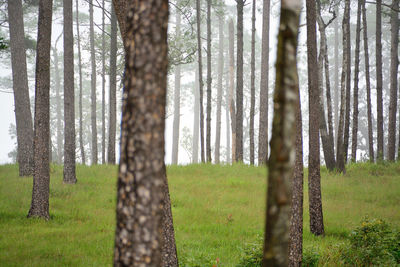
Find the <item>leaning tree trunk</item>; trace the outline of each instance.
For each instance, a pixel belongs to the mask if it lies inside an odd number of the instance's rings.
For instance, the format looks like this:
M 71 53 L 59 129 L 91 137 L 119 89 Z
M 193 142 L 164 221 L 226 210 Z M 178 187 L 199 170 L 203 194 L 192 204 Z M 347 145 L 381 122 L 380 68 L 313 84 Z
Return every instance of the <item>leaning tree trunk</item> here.
M 107 160 L 109 164 L 115 164 L 116 162 L 115 152 L 116 132 L 116 115 L 117 112 L 116 107 L 116 72 L 117 64 L 116 66 L 117 54 L 117 21 L 114 8 L 112 6 L 111 15 L 111 35 L 110 42 L 111 40 L 110 49 L 110 80 L 109 103 L 109 129 L 108 133 L 109 135 L 108 139 Z
M 369 154 L 369 158 L 371 162 L 374 162 L 374 158 L 373 135 L 372 113 L 371 98 L 371 92 L 370 77 L 369 62 L 368 39 L 367 20 L 366 15 L 365 0 L 362 0 L 362 6 L 363 28 L 363 38 L 365 62 L 365 76 L 366 80 L 367 102 L 367 109 L 368 131 L 368 140 Z
M 74 75 L 74 65 L 73 36 L 73 13 L 72 0 L 63 0 L 64 33 L 64 106 L 64 168 L 63 183 L 73 184 L 77 182 L 76 175 L 75 144 L 75 108 Z
M 211 88 L 212 84 L 211 69 L 211 0 L 207 0 L 207 104 L 206 111 L 207 115 L 206 120 L 207 124 L 206 133 L 206 154 L 207 162 L 211 162 L 212 161 L 211 154 L 211 93 L 212 95 Z
M 271 154 L 269 162 L 267 205 L 263 261 L 263 266 L 288 266 L 289 262 L 289 236 L 292 192 L 292 186 L 291 181 L 293 178 L 295 162 L 295 147 L 296 127 L 292 127 L 296 122 L 296 114 L 298 110 L 298 94 L 299 88 L 296 57 L 299 22 L 299 18 L 301 7 L 301 1 L 281 1 L 281 16 L 279 28 L 276 70 L 276 79 L 274 97 L 274 114 L 272 130 L 271 147 Z
M 262 165 L 267 163 L 268 151 L 268 101 L 269 61 L 269 47 L 270 7 L 270 0 L 263 0 L 263 15 L 262 38 L 261 67 L 260 90 L 260 105 L 259 126 L 258 149 L 258 165 Z
M 382 85 L 382 42 L 381 38 L 382 34 L 381 15 L 382 11 L 382 0 L 376 0 L 376 73 L 377 107 L 377 160 L 379 161 L 384 159 L 384 144 L 383 121 L 383 106 Z
M 389 116 L 388 144 L 388 151 L 387 158 L 390 162 L 395 160 L 396 136 L 396 123 L 397 103 L 398 99 L 397 92 L 399 90 L 398 85 L 398 66 L 399 64 L 398 59 L 399 37 L 399 19 L 398 15 L 399 5 L 399 0 L 392 0 L 391 21 L 391 49 L 390 72 L 390 93 Z
M 360 48 L 360 44 L 361 22 L 361 9 L 362 1 L 358 1 L 357 17 L 356 36 L 355 60 L 354 74 L 353 105 L 353 114 L 352 137 L 352 153 L 351 158 L 353 162 L 356 162 L 357 156 L 357 144 L 358 124 L 358 113 L 359 115 L 358 106 L 358 92 L 359 72 L 359 68 Z
M 236 162 L 243 162 L 243 14 L 244 0 L 237 0 L 237 53 L 236 84 L 236 154 Z
M 343 146 L 344 162 L 346 165 L 348 158 L 349 137 L 350 123 L 350 119 L 351 85 L 351 51 L 350 18 L 350 10 L 351 6 L 349 3 L 348 7 L 348 11 L 347 15 L 343 18 L 347 20 L 346 25 L 349 28 L 346 30 L 347 38 L 348 42 L 346 43 L 346 47 L 343 48 L 345 54 L 346 52 L 348 58 L 346 68 L 346 87 L 345 110 L 345 116 L 344 129 Z
M 163 228 L 163 212 L 166 177 L 164 164 L 165 146 L 164 134 L 168 59 L 167 50 L 168 0 L 151 0 L 145 1 L 133 0 L 130 6 L 127 19 L 127 33 L 125 43 L 126 57 L 121 132 L 121 151 L 118 182 L 117 217 L 114 257 L 114 266 L 162 266 Z
M 49 158 L 49 122 L 50 110 L 49 106 L 50 78 L 50 58 L 51 36 L 52 14 L 52 0 L 39 0 L 38 32 L 36 60 L 35 83 L 35 107 L 34 130 L 34 161 L 35 163 L 33 175 L 33 185 L 31 206 L 27 217 L 38 217 L 46 219 L 50 219 L 49 212 L 49 191 L 50 181 Z
M 82 164 L 86 163 L 83 140 L 83 117 L 82 92 L 83 88 L 82 83 L 82 67 L 80 38 L 79 19 L 79 13 L 78 0 L 76 0 L 76 21 L 77 37 L 78 57 L 79 79 L 79 138 L 80 148 L 81 154 Z
M 218 65 L 217 98 L 217 110 L 216 127 L 215 150 L 215 163 L 218 164 L 220 163 L 220 146 L 221 126 L 221 117 L 222 95 L 222 82 L 223 78 L 224 60 L 223 56 L 224 52 L 224 37 L 223 33 L 224 27 L 224 20 L 223 16 L 220 16 L 218 21 L 219 25 L 219 46 Z
M 26 53 L 24 45 L 24 26 L 22 4 L 21 0 L 8 1 L 8 12 L 10 36 L 11 59 L 12 67 L 13 88 L 15 108 L 15 115 L 17 135 L 17 161 L 19 165 L 19 176 L 27 176 L 32 174 L 33 170 L 33 131 L 32 118 L 30 105 L 26 58 Z
M 200 132 L 201 154 L 201 162 L 203 163 L 205 162 L 204 145 L 204 122 L 203 101 L 203 89 L 202 68 L 202 58 L 201 31 L 201 11 L 200 0 L 196 0 L 196 8 L 197 26 L 198 56 L 199 77 L 200 105 Z
M 105 121 L 105 116 L 106 110 L 105 112 L 106 107 L 105 102 L 105 82 L 106 84 L 105 77 L 105 0 L 103 0 L 102 3 L 103 10 L 102 11 L 102 44 L 101 48 L 102 52 L 101 54 L 102 58 L 102 74 L 101 72 L 102 78 L 102 164 L 105 164 L 106 161 L 105 156 L 106 150 L 105 152 L 106 140 L 106 136 L 105 138 L 106 133 L 105 128 L 106 130 Z
M 234 21 L 230 20 L 229 25 L 229 93 L 229 103 L 231 119 L 232 137 L 232 162 L 236 162 L 236 112 L 234 96 L 234 27 L 233 22 Z
M 256 0 L 253 0 L 252 11 L 252 27 L 251 48 L 251 83 L 250 87 L 251 93 L 250 120 L 250 164 L 254 166 L 254 127 L 255 105 L 255 30 L 255 24 L 256 18 L 255 16 Z
M 318 73 L 317 60 L 316 27 L 316 3 L 312 0 L 307 0 L 306 3 L 307 39 L 308 78 L 309 104 L 309 173 L 308 177 L 309 195 L 310 232 L 316 235 L 323 235 L 324 231 L 322 205 L 320 179 L 321 181 L 320 170 L 320 155 L 319 132 L 319 125 L 320 115 L 319 102 L 314 100 L 319 98 L 318 77 L 313 74 Z
M 198 154 L 199 134 L 199 119 L 200 113 L 199 115 L 200 109 L 199 88 L 199 80 L 198 76 L 199 76 L 198 72 L 198 68 L 196 67 L 195 75 L 195 79 L 194 84 L 195 82 L 194 91 L 194 109 L 193 128 L 193 132 L 192 153 L 192 159 L 193 163 L 198 163 Z

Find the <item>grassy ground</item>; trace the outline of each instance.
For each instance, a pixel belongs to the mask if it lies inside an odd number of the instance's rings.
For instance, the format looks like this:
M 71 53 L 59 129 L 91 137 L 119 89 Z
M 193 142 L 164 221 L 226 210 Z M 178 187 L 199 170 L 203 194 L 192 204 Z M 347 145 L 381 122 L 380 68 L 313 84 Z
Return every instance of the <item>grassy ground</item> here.
M 77 185 L 63 185 L 62 180 L 62 166 L 51 166 L 50 214 L 52 219 L 48 222 L 35 219 L 26 219 L 31 200 L 32 178 L 18 178 L 17 166 L 13 165 L 0 166 L 0 266 L 110 266 L 112 261 L 115 218 L 114 211 L 115 206 L 116 166 L 100 166 L 92 167 L 78 166 L 77 171 L 78 181 Z M 168 174 L 179 258 L 186 263 L 214 261 L 219 257 L 221 266 L 235 266 L 241 257 L 242 249 L 247 243 L 255 242 L 263 233 L 266 181 L 266 169 L 241 165 L 230 166 L 191 165 L 182 167 L 168 167 Z M 359 225 L 364 216 L 384 219 L 399 228 L 400 224 L 400 164 L 380 165 L 373 165 L 366 163 L 349 166 L 347 175 L 334 175 L 322 170 L 322 193 L 326 236 L 322 238 L 310 236 L 308 224 L 308 197 L 306 189 L 305 201 L 304 244 L 305 250 L 316 250 L 320 255 L 320 265 L 337 265 L 338 244 L 346 243 L 347 236 L 353 228 Z

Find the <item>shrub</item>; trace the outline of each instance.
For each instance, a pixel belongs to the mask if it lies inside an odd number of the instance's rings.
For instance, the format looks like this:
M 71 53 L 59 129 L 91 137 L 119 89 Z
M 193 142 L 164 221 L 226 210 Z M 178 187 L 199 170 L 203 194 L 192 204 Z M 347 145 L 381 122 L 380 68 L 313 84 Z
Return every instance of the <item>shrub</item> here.
M 303 248 L 302 262 L 302 266 L 313 267 L 319 266 L 318 265 L 318 264 L 320 256 L 318 252 L 315 248 Z

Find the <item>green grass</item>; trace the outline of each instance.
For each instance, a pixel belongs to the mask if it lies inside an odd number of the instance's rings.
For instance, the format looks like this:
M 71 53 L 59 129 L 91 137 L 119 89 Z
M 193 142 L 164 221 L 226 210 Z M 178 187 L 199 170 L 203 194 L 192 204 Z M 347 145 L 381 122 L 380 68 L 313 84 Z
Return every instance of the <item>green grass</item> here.
M 114 166 L 77 167 L 78 184 L 65 186 L 62 182 L 62 166 L 51 166 L 50 212 L 52 217 L 50 221 L 26 218 L 31 199 L 32 178 L 19 178 L 16 164 L 0 166 L 0 266 L 110 266 L 112 262 L 115 221 L 116 174 L 118 169 Z M 256 241 L 263 234 L 266 182 L 266 169 L 259 167 L 251 167 L 244 165 L 224 166 L 206 165 L 170 166 L 167 171 L 169 181 L 178 251 L 178 256 L 182 259 L 220 259 L 221 266 L 236 266 L 241 256 L 242 248 L 248 243 Z M 306 189 L 304 208 L 304 250 L 316 250 L 320 256 L 320 265 L 337 265 L 341 244 L 346 244 L 348 233 L 357 226 L 365 216 L 384 219 L 396 227 L 400 227 L 400 164 L 375 165 L 367 163 L 349 165 L 346 176 L 331 174 L 322 168 L 322 194 L 326 235 L 322 238 L 312 236 L 309 231 L 308 208 L 308 197 Z

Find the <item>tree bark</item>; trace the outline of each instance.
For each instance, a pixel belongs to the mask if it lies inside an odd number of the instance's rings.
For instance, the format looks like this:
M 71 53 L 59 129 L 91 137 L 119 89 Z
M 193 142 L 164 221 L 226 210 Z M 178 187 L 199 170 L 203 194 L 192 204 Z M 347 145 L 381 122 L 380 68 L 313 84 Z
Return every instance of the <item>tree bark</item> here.
M 163 232 L 163 217 L 164 197 L 166 178 L 164 163 L 165 145 L 164 134 L 168 59 L 167 46 L 168 0 L 151 0 L 145 1 L 133 0 L 130 6 L 127 19 L 127 38 L 125 42 L 126 60 L 122 114 L 121 155 L 118 180 L 117 219 L 114 256 L 114 266 L 161 266 L 162 262 Z
M 350 10 L 351 6 L 349 3 L 348 10 L 349 10 L 346 18 L 347 22 L 346 24 L 348 28 L 347 32 L 346 30 L 347 38 L 348 42 L 346 43 L 346 47 L 342 48 L 347 55 L 348 61 L 347 59 L 346 74 L 346 85 L 345 114 L 344 133 L 343 146 L 344 162 L 346 165 L 348 158 L 349 137 L 350 127 L 350 113 L 351 91 L 351 45 L 350 22 Z
M 229 84 L 230 80 L 229 75 L 229 71 L 227 71 L 225 77 L 225 100 L 226 120 L 226 162 L 227 164 L 231 163 L 231 135 L 230 116 L 230 108 L 229 110 L 230 102 L 230 95 Z M 226 66 L 229 66 L 229 46 L 226 52 Z
M 123 42 L 125 43 L 126 35 L 126 21 L 128 6 L 128 0 L 112 0 L 115 14 L 118 21 L 118 23 Z
M 309 105 L 309 173 L 308 177 L 309 195 L 310 232 L 316 235 L 323 235 L 324 231 L 322 205 L 320 179 L 321 181 L 320 170 L 320 151 L 319 136 L 320 104 L 314 99 L 319 99 L 318 77 L 313 74 L 318 73 L 317 62 L 316 26 L 316 4 L 314 0 L 307 0 L 306 2 L 307 40 L 308 77 Z
M 391 41 L 390 80 L 390 96 L 389 113 L 388 146 L 388 151 L 387 158 L 390 162 L 395 160 L 396 142 L 396 125 L 397 103 L 398 99 L 397 91 L 399 90 L 398 85 L 398 67 L 399 63 L 398 59 L 399 37 L 399 17 L 398 13 L 399 7 L 399 0 L 392 0 L 391 19 Z
M 243 162 L 243 14 L 244 0 L 237 0 L 237 52 L 237 58 L 236 65 L 237 63 L 236 74 L 236 152 L 235 154 L 237 162 Z
M 289 236 L 292 192 L 292 186 L 291 181 L 293 178 L 296 154 L 295 151 L 296 127 L 292 127 L 296 122 L 296 115 L 298 108 L 298 94 L 299 88 L 296 57 L 298 32 L 299 26 L 299 18 L 301 7 L 301 1 L 281 1 L 281 15 L 279 28 L 276 70 L 276 79 L 274 97 L 274 114 L 272 130 L 271 147 L 271 155 L 269 161 L 269 165 L 266 220 L 263 260 L 263 266 L 288 266 L 289 262 Z
M 216 164 L 220 164 L 220 147 L 221 125 L 221 117 L 222 95 L 222 82 L 223 78 L 224 60 L 224 33 L 223 35 L 224 27 L 224 17 L 220 15 L 218 19 L 219 35 L 219 45 L 218 66 L 218 70 L 217 93 L 217 105 L 216 128 L 215 149 L 215 153 L 214 158 Z
M 201 162 L 203 163 L 205 162 L 204 145 L 204 122 L 203 101 L 203 89 L 202 68 L 202 58 L 201 31 L 201 11 L 200 0 L 196 0 L 196 6 L 197 28 L 197 32 L 198 50 L 198 54 L 199 78 L 200 104 L 200 132 L 201 154 Z
M 11 1 L 8 1 L 8 13 L 10 36 L 10 42 L 14 98 L 15 108 L 15 116 L 17 135 L 17 161 L 19 165 L 19 176 L 25 176 L 32 175 L 34 163 L 33 160 L 33 133 L 32 116 L 30 106 L 29 92 L 27 70 L 25 45 L 24 42 L 24 27 L 22 1 L 20 0 L 15 0 Z
M 252 27 L 251 48 L 251 96 L 250 117 L 250 165 L 254 165 L 254 126 L 255 106 L 255 31 L 256 33 L 255 24 L 256 19 L 255 14 L 256 4 L 256 0 L 253 0 L 252 11 Z
M 269 38 L 270 16 L 270 0 L 263 0 L 263 16 L 262 37 L 261 68 L 260 91 L 260 110 L 259 123 L 258 158 L 258 165 L 262 165 L 267 163 L 268 151 L 268 98 L 269 66 Z
M 105 151 L 106 143 L 106 135 L 105 128 L 106 130 L 105 119 L 106 108 L 105 99 L 105 82 L 106 84 L 105 77 L 105 26 L 105 1 L 103 0 L 102 3 L 103 10 L 102 13 L 102 164 L 105 164 L 106 160 L 105 156 L 106 150 Z
M 199 89 L 199 81 L 198 66 L 196 67 L 195 76 L 194 99 L 194 111 L 193 126 L 193 130 L 192 155 L 193 163 L 198 163 L 198 154 L 199 134 L 199 122 L 200 116 L 199 112 L 200 108 Z
M 39 0 L 39 6 L 38 27 L 37 44 L 35 80 L 35 107 L 34 130 L 34 161 L 35 163 L 33 175 L 33 185 L 31 206 L 27 217 L 38 217 L 46 219 L 50 219 L 49 212 L 49 191 L 50 181 L 49 158 L 49 111 L 50 73 L 50 57 L 52 14 L 52 0 Z
M 232 18 L 229 22 L 229 75 L 230 79 L 229 84 L 229 92 L 230 90 L 229 96 L 230 100 L 229 101 L 231 120 L 232 136 L 232 162 L 236 162 L 236 112 L 234 96 L 234 27 Z
M 379 161 L 384 159 L 384 148 L 383 119 L 383 106 L 382 85 L 382 42 L 381 37 L 382 33 L 381 16 L 382 10 L 381 8 L 382 4 L 382 0 L 376 0 L 376 77 L 377 99 L 377 160 Z
M 180 121 L 180 98 L 181 76 L 181 69 L 180 65 L 176 65 L 175 68 L 175 79 L 174 102 L 174 109 L 173 128 L 173 132 L 172 155 L 172 164 L 178 164 L 179 137 Z M 181 15 L 179 10 L 177 10 L 176 15 L 176 36 L 180 36 L 180 33 Z
M 75 145 L 75 104 L 74 71 L 73 30 L 73 9 L 72 0 L 63 0 L 64 33 L 64 110 L 64 162 L 63 183 L 74 184 L 77 182 L 76 174 Z
M 54 73 L 54 77 L 56 93 L 56 118 L 57 116 L 56 124 L 57 132 L 56 130 L 57 136 L 56 135 L 57 141 L 57 163 L 61 165 L 62 164 L 63 154 L 62 126 L 61 120 L 62 122 L 61 101 L 61 97 L 60 93 L 61 87 L 60 75 L 59 64 L 59 56 L 57 48 L 57 44 L 59 39 L 61 36 L 61 34 L 57 39 L 54 47 L 52 47 L 53 55 Z
M 335 8 L 335 12 L 337 15 L 337 19 L 334 20 L 334 74 L 334 110 L 335 132 L 334 137 L 335 147 L 337 147 L 338 134 L 339 122 L 339 27 L 338 23 L 339 19 L 339 11 L 338 6 L 337 4 Z
M 116 134 L 116 111 L 117 113 L 116 106 L 116 77 L 117 43 L 117 21 L 114 8 L 112 6 L 111 15 L 111 35 L 110 42 L 111 40 L 110 49 L 110 80 L 109 103 L 109 130 L 108 145 L 107 154 L 108 152 L 107 159 L 109 164 L 115 164 L 116 162 L 115 150 Z
M 206 152 L 207 162 L 212 162 L 211 151 L 211 97 L 212 91 L 211 93 L 212 87 L 211 89 L 212 84 L 211 67 L 211 0 L 207 0 L 207 108 L 206 106 L 207 110 L 206 109 L 207 114 L 206 123 L 207 121 L 206 138 Z

